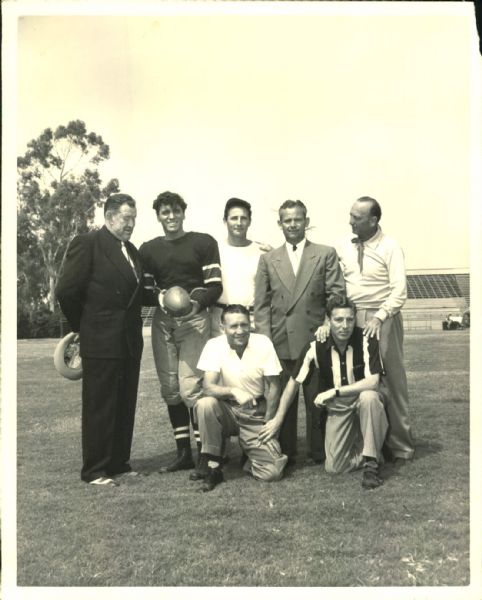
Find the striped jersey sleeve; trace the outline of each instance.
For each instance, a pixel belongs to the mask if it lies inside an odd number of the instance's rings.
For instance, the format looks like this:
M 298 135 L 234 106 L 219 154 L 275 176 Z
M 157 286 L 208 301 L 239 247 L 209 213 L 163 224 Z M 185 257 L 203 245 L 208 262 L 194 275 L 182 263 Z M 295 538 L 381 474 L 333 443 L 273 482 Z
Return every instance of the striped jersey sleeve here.
M 296 364 L 292 373 L 292 375 L 296 382 L 301 384 L 307 381 L 309 376 L 314 368 L 317 364 L 316 347 L 316 341 L 312 341 L 304 347 Z
M 200 303 L 201 307 L 206 307 L 215 303 L 223 292 L 219 249 L 217 241 L 211 236 L 207 234 L 199 234 L 202 244 L 201 265 L 203 281 L 203 288 L 197 288 L 191 292 L 191 298 Z
M 220 257 L 218 245 L 215 239 L 210 236 L 206 236 L 206 240 L 205 253 L 203 257 L 202 272 L 203 270 L 203 280 L 205 285 L 216 283 L 221 283 L 221 274 Z

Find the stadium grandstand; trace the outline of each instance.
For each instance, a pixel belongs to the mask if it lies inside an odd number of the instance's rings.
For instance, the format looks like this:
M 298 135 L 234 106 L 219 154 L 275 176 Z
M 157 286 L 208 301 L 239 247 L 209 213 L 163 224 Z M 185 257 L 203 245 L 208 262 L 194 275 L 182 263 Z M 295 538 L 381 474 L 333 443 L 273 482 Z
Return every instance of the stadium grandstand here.
M 408 298 L 402 311 L 406 330 L 419 329 L 442 329 L 442 323 L 449 314 L 462 317 L 464 313 L 470 307 L 470 278 L 468 269 L 432 269 L 430 270 L 407 270 L 407 284 Z
M 442 329 L 442 324 L 449 314 L 462 317 L 463 313 L 470 307 L 470 278 L 468 269 L 427 269 L 423 270 L 407 270 L 407 277 L 408 299 L 402 311 L 406 331 L 417 329 Z M 150 325 L 154 308 L 144 307 L 142 313 L 145 328 Z

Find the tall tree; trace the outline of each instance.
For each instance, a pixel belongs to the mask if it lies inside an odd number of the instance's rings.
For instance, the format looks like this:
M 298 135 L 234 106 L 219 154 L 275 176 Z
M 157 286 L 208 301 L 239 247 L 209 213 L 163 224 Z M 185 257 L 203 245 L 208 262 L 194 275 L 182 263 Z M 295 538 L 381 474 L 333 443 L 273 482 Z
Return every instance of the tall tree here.
M 112 179 L 104 188 L 97 169 L 100 163 L 109 158 L 109 147 L 104 142 L 101 136 L 93 132 L 88 133 L 84 121 L 76 120 L 54 130 L 47 128 L 35 139 L 28 143 L 26 153 L 17 159 L 18 177 L 18 228 L 17 232 L 18 246 L 18 267 L 19 301 L 30 305 L 30 310 L 35 310 L 39 305 L 46 304 L 53 313 L 55 306 L 54 292 L 60 267 L 70 240 L 76 234 L 86 232 L 93 224 L 96 207 L 100 207 L 109 194 L 119 191 L 118 179 Z

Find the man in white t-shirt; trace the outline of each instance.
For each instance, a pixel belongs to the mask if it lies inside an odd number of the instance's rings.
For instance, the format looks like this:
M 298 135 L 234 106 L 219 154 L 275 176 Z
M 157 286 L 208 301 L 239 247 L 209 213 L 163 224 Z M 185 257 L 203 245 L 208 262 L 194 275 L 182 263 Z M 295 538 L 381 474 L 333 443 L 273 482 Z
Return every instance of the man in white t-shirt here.
M 227 239 L 218 243 L 219 247 L 222 269 L 222 278 L 223 292 L 215 304 L 210 308 L 211 316 L 211 336 L 215 337 L 223 333 L 220 321 L 222 311 L 228 304 L 240 304 L 246 307 L 250 313 L 251 326 L 254 330 L 253 310 L 255 277 L 260 255 L 264 252 L 271 250 L 271 246 L 252 241 L 246 238 L 251 222 L 252 213 L 251 206 L 247 201 L 237 198 L 231 198 L 226 203 L 223 220 L 227 228 Z
M 288 458 L 282 454 L 278 440 L 272 439 L 265 443 L 260 443 L 258 436 L 265 423 L 276 415 L 280 394 L 280 384 L 279 375 L 282 369 L 273 345 L 267 336 L 250 332 L 250 318 L 248 309 L 240 304 L 228 305 L 222 312 L 221 321 L 225 334 L 209 340 L 205 346 L 199 359 L 198 368 L 204 372 L 203 388 L 206 395 L 197 401 L 195 408 L 201 440 L 201 460 L 197 470 L 191 474 L 190 479 L 204 479 L 202 491 L 210 491 L 225 479 L 221 469 L 224 441 L 231 436 L 239 436 L 239 443 L 247 459 L 243 469 L 258 479 L 266 481 L 276 481 L 281 478 Z

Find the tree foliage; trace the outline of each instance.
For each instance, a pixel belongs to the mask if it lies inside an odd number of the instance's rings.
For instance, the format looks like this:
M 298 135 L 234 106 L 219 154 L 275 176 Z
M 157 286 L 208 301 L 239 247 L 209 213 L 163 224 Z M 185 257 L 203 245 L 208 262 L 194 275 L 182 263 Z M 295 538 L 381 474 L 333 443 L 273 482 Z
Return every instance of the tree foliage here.
M 97 168 L 100 163 L 109 158 L 109 147 L 104 142 L 101 136 L 93 132 L 88 132 L 83 121 L 70 121 L 67 126 L 60 126 L 54 131 L 48 127 L 35 139 L 28 143 L 26 153 L 17 159 L 18 181 L 17 239 L 18 261 L 17 269 L 19 310 L 31 314 L 48 307 L 51 312 L 55 311 L 54 292 L 60 267 L 70 240 L 76 235 L 88 231 L 93 225 L 96 207 L 100 207 L 107 196 L 119 190 L 118 179 L 111 179 L 104 188 Z

